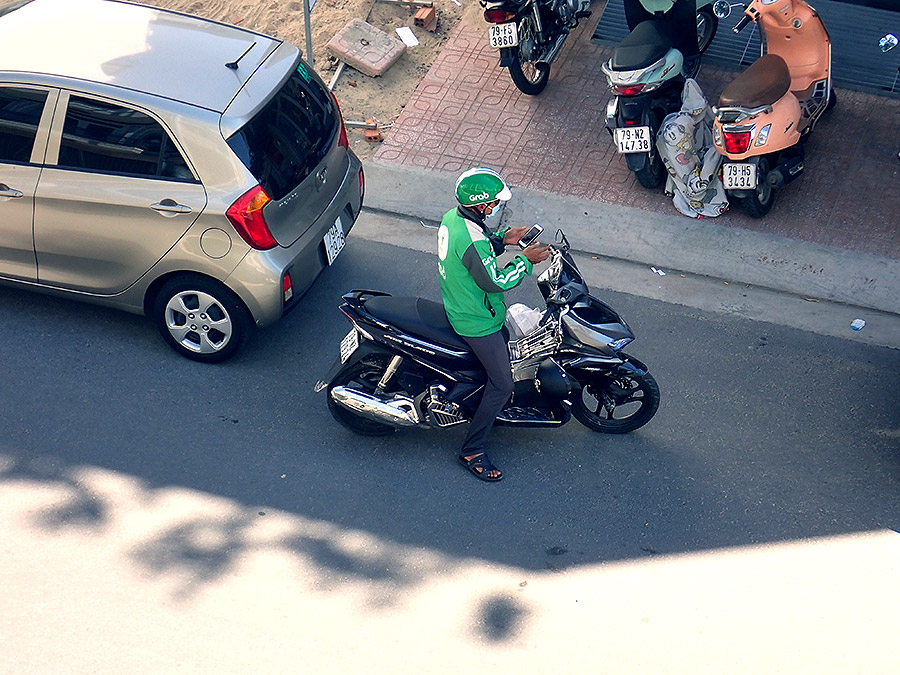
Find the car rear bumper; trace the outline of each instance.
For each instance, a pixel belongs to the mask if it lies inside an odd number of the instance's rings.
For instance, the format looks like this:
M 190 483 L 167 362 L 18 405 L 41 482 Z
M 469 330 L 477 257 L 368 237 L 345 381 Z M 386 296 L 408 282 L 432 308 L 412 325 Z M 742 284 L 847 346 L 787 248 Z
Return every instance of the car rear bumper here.
M 289 246 L 263 251 L 252 250 L 243 259 L 225 281 L 244 301 L 253 316 L 256 325 L 262 327 L 273 323 L 294 306 L 328 265 L 324 241 L 325 234 L 339 221 L 345 235 L 349 232 L 358 216 L 362 205 L 361 162 L 354 154 L 350 152 L 350 162 L 345 176 L 332 201 L 308 230 Z M 285 274 L 290 274 L 292 294 L 288 301 L 284 301 L 283 281 Z

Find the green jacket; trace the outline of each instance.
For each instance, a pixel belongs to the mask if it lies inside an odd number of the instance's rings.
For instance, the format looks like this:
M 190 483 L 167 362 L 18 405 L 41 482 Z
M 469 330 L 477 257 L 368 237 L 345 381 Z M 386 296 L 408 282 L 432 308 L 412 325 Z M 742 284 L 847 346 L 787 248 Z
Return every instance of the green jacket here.
M 442 298 L 449 321 L 459 335 L 467 337 L 482 337 L 496 332 L 502 328 L 507 314 L 503 293 L 518 285 L 532 270 L 532 264 L 524 255 L 518 254 L 503 269 L 498 269 L 496 253 L 482 223 L 475 220 L 476 216 L 461 208 L 449 211 L 444 215 L 438 233 L 438 266 Z

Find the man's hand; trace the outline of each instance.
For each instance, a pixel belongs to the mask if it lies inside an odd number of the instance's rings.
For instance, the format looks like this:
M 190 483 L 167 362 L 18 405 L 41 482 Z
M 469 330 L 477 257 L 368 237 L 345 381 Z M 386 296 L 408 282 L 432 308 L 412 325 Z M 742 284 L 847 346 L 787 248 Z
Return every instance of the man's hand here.
M 538 242 L 535 242 L 524 249 L 522 253 L 528 260 L 534 264 L 542 262 L 550 256 L 550 245 L 543 245 Z M 526 228 L 520 228 L 524 230 Z M 521 232 L 519 236 L 521 238 Z
M 517 244 L 521 238 L 529 228 L 524 226 L 519 227 L 512 227 L 508 229 L 504 235 L 502 240 L 505 245 L 512 245 Z

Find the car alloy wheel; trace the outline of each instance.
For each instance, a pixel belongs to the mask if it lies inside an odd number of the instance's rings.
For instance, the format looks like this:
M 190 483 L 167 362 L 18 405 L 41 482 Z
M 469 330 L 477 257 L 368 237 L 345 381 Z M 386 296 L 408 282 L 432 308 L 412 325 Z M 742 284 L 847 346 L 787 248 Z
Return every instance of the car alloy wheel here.
M 154 313 L 158 327 L 166 341 L 179 353 L 194 360 L 209 362 L 222 361 L 232 356 L 245 340 L 252 325 L 248 312 L 239 299 L 228 289 L 214 281 L 200 277 L 179 277 L 165 284 L 157 296 Z

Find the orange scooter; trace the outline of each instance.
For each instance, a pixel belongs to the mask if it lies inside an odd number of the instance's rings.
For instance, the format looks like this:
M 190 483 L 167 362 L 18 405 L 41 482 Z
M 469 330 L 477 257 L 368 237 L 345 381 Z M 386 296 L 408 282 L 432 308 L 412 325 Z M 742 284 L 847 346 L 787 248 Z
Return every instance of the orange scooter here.
M 752 0 L 744 8 L 744 16 L 733 29 L 736 34 L 752 21 L 761 28 L 765 54 L 724 88 L 714 109 L 713 140 L 717 151 L 726 158 L 722 166 L 722 180 L 729 198 L 738 200 L 751 217 L 764 217 L 773 206 L 777 190 L 797 177 L 804 169 L 804 142 L 825 110 L 834 106 L 836 100 L 831 81 L 831 42 L 824 24 L 816 11 L 803 0 Z M 718 0 L 712 7 L 718 18 L 727 18 L 733 6 L 726 0 Z

